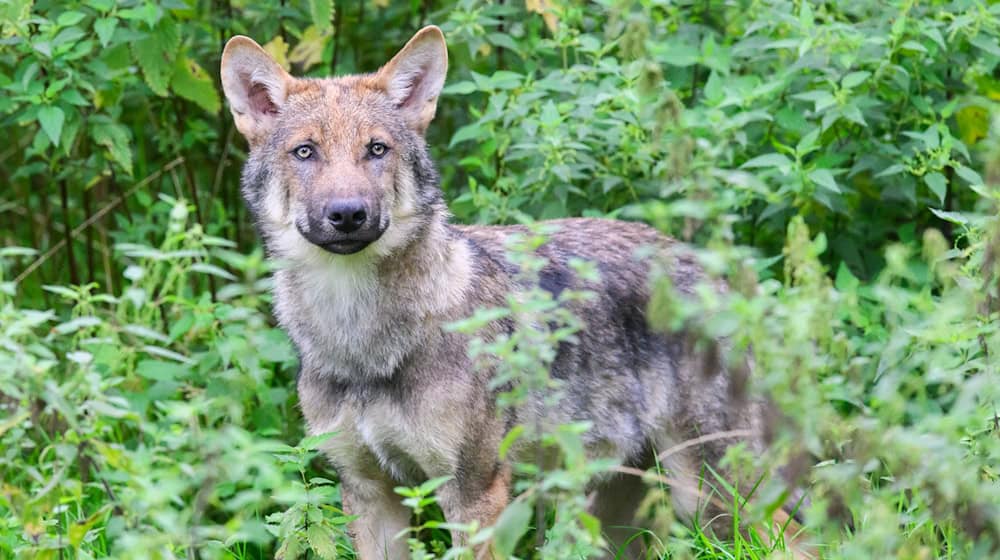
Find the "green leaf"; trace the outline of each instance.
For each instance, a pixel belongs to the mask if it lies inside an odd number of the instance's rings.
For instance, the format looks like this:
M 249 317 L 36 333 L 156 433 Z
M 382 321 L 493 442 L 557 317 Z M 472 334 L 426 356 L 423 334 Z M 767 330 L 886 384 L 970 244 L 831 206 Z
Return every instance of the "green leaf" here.
M 100 122 L 93 125 L 91 131 L 91 136 L 96 143 L 105 147 L 111 160 L 117 163 L 127 174 L 132 175 L 132 154 L 128 130 L 122 125 L 109 122 Z
M 525 430 L 525 426 L 520 424 L 514 427 L 503 439 L 500 444 L 498 449 L 498 453 L 501 460 L 505 459 L 510 448 L 523 434 Z
M 32 47 L 38 52 L 47 58 L 51 58 L 52 54 L 52 46 L 51 41 L 41 40 L 32 41 Z
M 452 147 L 462 142 L 479 138 L 482 134 L 483 130 L 477 122 L 473 122 L 458 129 L 453 136 L 448 147 Z
M 177 56 L 180 45 L 180 35 L 176 25 L 170 17 L 163 17 L 152 31 L 144 38 L 134 43 L 133 52 L 136 59 L 142 69 L 145 80 L 154 93 L 160 96 L 166 96 L 168 92 L 168 87 L 175 68 L 174 62 Z
M 931 212 L 941 219 L 957 225 L 968 225 L 972 220 L 964 214 L 959 212 L 952 212 L 930 208 Z
M 275 553 L 275 558 L 278 560 L 296 560 L 300 557 L 304 547 L 301 538 L 298 533 L 291 532 L 284 540 L 279 548 Z
M 841 86 L 845 89 L 851 89 L 863 83 L 871 74 L 871 72 L 865 71 L 856 71 L 848 74 L 842 79 Z
M 289 362 L 295 360 L 297 356 L 290 342 L 287 337 L 283 332 L 276 329 L 272 329 L 262 333 L 260 339 L 258 353 L 262 361 L 273 363 L 280 363 Z
M 955 169 L 957 175 L 973 186 L 983 185 L 984 183 L 983 178 L 974 170 L 968 167 L 959 164 Z
M 665 46 L 662 56 L 663 60 L 668 64 L 680 67 L 685 67 L 693 65 L 698 62 L 700 54 L 699 49 L 693 46 L 687 44 L 669 43 Z
M 136 367 L 136 373 L 145 378 L 160 381 L 171 381 L 186 377 L 188 372 L 188 367 L 182 364 L 175 363 L 156 360 L 141 360 Z
M 900 45 L 901 49 L 924 53 L 928 52 L 924 46 L 918 42 L 913 40 L 908 40 Z
M 820 132 L 821 132 L 819 128 L 815 128 L 802 137 L 796 146 L 795 151 L 798 157 L 804 156 L 816 150 L 819 146 L 818 140 Z
M 470 94 L 478 90 L 477 86 L 472 81 L 462 81 L 447 86 L 441 91 L 445 95 L 465 95 Z
M 74 25 L 78 23 L 86 17 L 85 13 L 78 11 L 68 11 L 59 15 L 57 19 L 57 24 L 61 27 L 66 27 Z
M 84 520 L 78 521 L 71 524 L 68 529 L 68 539 L 71 546 L 76 547 L 80 546 L 85 536 L 89 530 L 95 526 L 98 522 L 103 520 L 105 516 L 112 508 L 112 504 L 105 504 Z
M 793 95 L 792 98 L 807 101 L 812 101 L 814 104 L 814 110 L 817 112 L 834 105 L 838 102 L 837 101 L 833 94 L 827 91 L 821 90 L 815 90 Z
M 171 325 L 169 330 L 168 337 L 171 341 L 176 340 L 190 331 L 194 324 L 195 320 L 194 314 L 190 312 L 186 312 L 180 319 L 174 321 Z
M 832 173 L 829 169 L 824 169 L 820 168 L 810 172 L 809 177 L 813 182 L 833 192 L 838 193 L 842 192 L 835 179 Z
M 422 483 L 419 487 L 420 494 L 425 496 L 433 493 L 441 486 L 454 478 L 451 476 L 441 476 L 433 478 Z
M 309 0 L 309 6 L 312 23 L 321 31 L 326 31 L 331 29 L 334 9 L 332 0 Z
M 113 8 L 115 4 L 114 0 L 87 0 L 86 4 L 96 9 L 101 12 L 105 12 L 109 11 Z
M 0 29 L 3 33 L 0 36 L 6 37 L 9 24 L 12 28 L 15 22 L 23 22 L 28 19 L 31 15 L 32 8 L 34 3 L 33 0 L 4 0 L 0 5 Z
M 146 2 L 137 7 L 123 9 L 119 9 L 116 13 L 120 18 L 133 21 L 143 22 L 150 28 L 155 27 L 165 16 L 163 8 L 152 2 Z
M 110 42 L 118 23 L 118 19 L 114 18 L 100 18 L 94 24 L 94 29 L 103 48 L 106 47 Z
M 836 274 L 835 285 L 838 291 L 845 292 L 855 292 L 860 285 L 860 280 L 852 274 L 845 262 L 841 261 Z
M 542 125 L 550 127 L 558 125 L 561 121 L 561 116 L 555 104 L 550 100 L 543 105 L 540 115 L 540 121 Z
M 778 168 L 785 172 L 791 167 L 792 161 L 785 155 L 778 153 L 771 153 L 753 158 L 741 165 L 741 168 Z
M 512 555 L 518 542 L 527 530 L 532 516 L 533 510 L 530 503 L 523 499 L 519 499 L 512 502 L 501 514 L 494 528 L 494 540 L 497 551 L 502 559 Z
M 77 331 L 83 329 L 97 326 L 101 324 L 101 320 L 95 317 L 88 316 L 86 317 L 80 317 L 64 322 L 53 328 L 54 332 L 61 334 L 69 334 Z M 47 286 L 47 289 L 52 288 Z
M 38 119 L 42 129 L 55 147 L 59 145 L 63 125 L 65 121 L 65 113 L 60 107 L 48 105 L 38 110 Z
M 906 170 L 905 166 L 901 164 L 894 164 L 889 166 L 875 175 L 875 178 L 879 178 L 893 175 L 898 174 Z
M 61 296 L 70 300 L 76 299 L 77 293 L 69 288 L 64 286 L 54 285 L 43 285 L 42 288 L 47 291 Z
M 991 37 L 982 30 L 980 34 L 969 40 L 970 43 L 980 49 L 994 56 L 1000 57 L 1000 46 L 997 37 Z
M 861 111 L 855 104 L 851 103 L 842 108 L 842 113 L 845 118 L 853 122 L 863 126 L 868 126 Z
M 601 535 L 601 524 L 598 518 L 586 512 L 580 512 L 578 515 L 581 524 L 590 535 L 592 539 L 599 539 Z
M 498 70 L 490 76 L 488 82 L 492 88 L 500 90 L 509 89 L 514 89 L 520 86 L 524 80 L 524 76 L 514 72 L 503 70 Z
M 311 451 L 318 449 L 320 445 L 335 436 L 338 432 L 327 432 L 325 433 L 308 436 L 302 439 L 297 446 L 299 449 Z
M 324 560 L 335 560 L 339 557 L 336 545 L 336 536 L 331 529 L 324 525 L 319 523 L 313 523 L 308 528 L 306 534 L 309 545 L 318 557 Z
M 940 145 L 940 135 L 936 126 L 932 125 L 923 133 L 918 135 L 918 138 L 924 142 L 926 149 L 931 150 L 938 148 Z
M 77 89 L 67 89 L 60 94 L 59 99 L 67 102 L 73 105 L 80 106 L 89 106 L 90 104 Z
M 218 112 L 221 104 L 217 89 L 208 73 L 195 62 L 182 55 L 177 58 L 171 83 L 172 89 L 180 96 L 193 102 L 206 111 L 213 114 Z
M 52 46 L 59 46 L 75 42 L 86 35 L 86 32 L 78 27 L 69 27 L 60 31 L 51 41 Z
M 947 191 L 947 180 L 940 172 L 932 172 L 924 175 L 924 181 L 930 189 L 938 198 L 939 202 L 943 204 Z
M 722 80 L 717 72 L 713 70 L 710 74 L 708 79 L 705 84 L 703 92 L 704 90 L 705 99 L 713 105 L 717 104 L 723 100 L 724 92 L 722 86 Z
M 199 272 L 222 278 L 227 280 L 234 281 L 237 279 L 232 273 L 218 266 L 207 263 L 196 263 L 190 266 L 190 270 L 194 272 Z
M 299 41 L 289 54 L 288 59 L 291 63 L 299 64 L 303 70 L 307 70 L 312 66 L 322 61 L 323 52 L 332 33 L 328 30 L 324 31 L 315 25 L 310 25 L 300 36 Z
M 497 32 L 495 33 L 491 33 L 486 36 L 489 42 L 495 46 L 509 49 L 513 52 L 519 53 L 521 49 L 518 44 L 512 36 L 506 33 L 501 33 Z

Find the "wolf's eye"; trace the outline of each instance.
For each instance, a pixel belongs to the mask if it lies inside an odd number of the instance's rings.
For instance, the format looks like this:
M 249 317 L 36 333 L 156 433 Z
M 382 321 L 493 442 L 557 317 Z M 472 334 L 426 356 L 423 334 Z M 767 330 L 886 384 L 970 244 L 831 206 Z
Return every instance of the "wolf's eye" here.
M 294 155 L 300 160 L 306 160 L 310 158 L 313 154 L 313 148 L 307 145 L 302 145 L 294 149 Z
M 374 142 L 369 145 L 368 150 L 370 155 L 377 158 L 381 157 L 388 151 L 388 147 L 384 144 L 380 142 Z

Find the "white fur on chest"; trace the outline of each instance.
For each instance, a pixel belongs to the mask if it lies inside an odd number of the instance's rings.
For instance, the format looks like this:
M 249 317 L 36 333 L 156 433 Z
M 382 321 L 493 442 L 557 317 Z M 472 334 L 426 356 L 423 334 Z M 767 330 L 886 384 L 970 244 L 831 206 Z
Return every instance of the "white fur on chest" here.
M 407 324 L 391 324 L 396 318 L 388 295 L 380 288 L 371 263 L 361 262 L 281 270 L 275 275 L 275 314 L 298 346 L 303 364 L 322 369 L 321 374 L 348 377 L 363 375 L 386 376 L 396 368 L 409 348 Z M 394 330 L 393 337 L 386 336 Z
M 399 273 L 389 278 L 380 275 L 372 256 L 364 253 L 334 258 L 313 252 L 297 261 L 296 265 L 277 271 L 275 275 L 275 313 L 280 323 L 298 347 L 303 365 L 320 370 L 320 374 L 337 376 L 343 379 L 356 379 L 360 376 L 386 377 L 391 375 L 407 356 L 439 330 L 441 320 L 463 304 L 466 289 L 470 282 L 472 265 L 468 247 L 464 242 L 447 243 L 441 240 L 442 249 L 438 250 L 429 265 L 425 262 L 423 271 L 410 277 Z
M 371 319 L 377 318 L 378 288 L 373 268 L 369 263 L 300 267 L 294 271 L 282 270 L 276 273 L 277 311 L 282 322 L 299 328 L 310 327 L 306 337 L 326 338 L 335 344 L 343 344 L 356 339 L 358 330 L 366 328 Z

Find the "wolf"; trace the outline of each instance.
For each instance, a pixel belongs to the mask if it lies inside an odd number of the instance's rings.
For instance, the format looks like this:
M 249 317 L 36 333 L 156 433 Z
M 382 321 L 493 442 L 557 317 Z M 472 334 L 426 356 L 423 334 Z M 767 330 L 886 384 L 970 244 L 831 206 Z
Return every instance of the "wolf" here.
M 676 446 L 663 467 L 684 491 L 673 488 L 675 507 L 692 515 L 708 501 L 698 492 L 704 464 L 717 465 L 729 446 L 739 442 L 754 451 L 763 449 L 764 407 L 753 399 L 735 399 L 726 359 L 707 357 L 682 333 L 664 333 L 651 328 L 646 316 L 656 269 L 663 271 L 680 295 L 692 298 L 705 276 L 688 250 L 644 224 L 606 219 L 561 219 L 548 224 L 555 230 L 537 251 L 548 262 L 538 275 L 538 285 L 556 296 L 566 289 L 587 290 L 593 296 L 570 304 L 585 324 L 573 341 L 559 345 L 550 374 L 563 383 L 565 394 L 557 407 L 543 405 L 541 396 L 511 410 L 498 410 L 490 368 L 477 367 L 467 352 L 468 336 L 443 327 L 480 309 L 505 306 L 508 295 L 523 288 L 507 252 L 508 239 L 527 233 L 525 227 L 452 224 L 425 139 L 445 80 L 449 56 L 441 29 L 431 26 L 419 30 L 393 58 L 375 73 L 318 79 L 294 78 L 249 37 L 235 36 L 224 46 L 220 77 L 236 126 L 250 145 L 240 186 L 269 257 L 281 263 L 274 275 L 274 313 L 301 357 L 296 389 L 309 434 L 336 433 L 322 447 L 341 478 L 344 509 L 356 517 L 349 530 L 362 560 L 406 558 L 408 551 L 403 534 L 411 516 L 392 489 L 436 477 L 451 477 L 437 492 L 448 521 L 492 526 L 511 498 L 513 457 L 500 458 L 498 446 L 513 426 L 538 421 L 551 425 L 587 420 L 586 447 L 591 456 L 613 457 L 628 467 L 647 468 L 660 450 Z M 594 481 L 590 504 L 614 544 L 627 539 L 646 489 L 636 476 L 610 475 Z M 575 258 L 593 263 L 600 279 L 582 280 L 571 265 Z M 498 320 L 486 328 L 486 338 L 509 334 L 511 323 Z M 677 445 L 701 436 L 699 445 Z

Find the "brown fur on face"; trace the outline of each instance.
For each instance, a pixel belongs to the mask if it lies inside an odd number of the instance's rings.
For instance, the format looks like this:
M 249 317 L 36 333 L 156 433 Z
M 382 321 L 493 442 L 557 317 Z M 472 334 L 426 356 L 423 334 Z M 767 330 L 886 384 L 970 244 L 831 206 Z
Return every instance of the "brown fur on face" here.
M 257 216 L 265 238 L 302 238 L 327 253 L 348 254 L 362 251 L 385 234 L 396 220 L 403 222 L 398 229 L 407 230 L 407 221 L 433 200 L 413 200 L 412 193 L 401 193 L 394 187 L 419 172 L 414 160 L 426 159 L 422 133 L 432 118 L 448 61 L 442 37 L 438 28 L 429 28 L 416 35 L 392 61 L 376 74 L 325 79 L 296 79 L 287 74 L 256 43 L 245 37 L 235 37 L 227 44 L 222 63 L 223 83 L 237 127 L 246 137 L 252 149 L 247 171 L 266 163 L 266 176 L 254 181 L 244 180 L 244 195 Z M 347 232 L 339 230 L 330 218 L 341 203 L 354 203 L 366 218 L 359 230 Z M 429 162 L 421 162 L 420 168 L 433 169 Z M 279 257 L 295 258 L 278 250 Z M 382 245 L 392 245 L 399 235 Z
M 509 500 L 511 463 L 498 457 L 498 444 L 513 426 L 590 421 L 584 442 L 590 456 L 613 456 L 629 468 L 649 466 L 657 449 L 678 448 L 665 466 L 687 487 L 676 495 L 677 506 L 689 514 L 708 503 L 698 491 L 698 464 L 716 465 L 729 445 L 743 440 L 751 450 L 761 450 L 762 403 L 733 397 L 726 359 L 706 360 L 682 334 L 664 334 L 649 327 L 646 315 L 654 276 L 665 273 L 682 296 L 692 297 L 703 274 L 687 250 L 646 225 L 609 220 L 571 219 L 551 221 L 556 230 L 537 252 L 548 261 L 538 285 L 555 296 L 567 289 L 588 289 L 596 296 L 569 307 L 586 325 L 575 341 L 560 344 L 550 374 L 563 381 L 564 396 L 556 407 L 543 395 L 533 395 L 520 408 L 498 411 L 490 371 L 474 367 L 467 354 L 468 338 L 442 327 L 486 307 L 505 306 L 509 295 L 521 289 L 517 266 L 507 258 L 506 241 L 525 228 L 451 225 L 423 135 L 433 116 L 447 67 L 447 53 L 440 30 L 431 26 L 418 32 L 400 53 L 375 74 L 318 80 L 293 79 L 248 38 L 236 37 L 227 45 L 222 62 L 223 83 L 237 126 L 251 145 L 241 184 L 269 254 L 282 263 L 275 277 L 274 312 L 300 353 L 299 401 L 311 434 L 337 432 L 323 447 L 341 477 L 345 508 L 360 517 L 351 526 L 361 559 L 405 558 L 406 544 L 393 537 L 405 529 L 409 515 L 391 488 L 441 476 L 452 477 L 438 492 L 449 522 L 492 524 Z M 595 511 L 609 524 L 629 524 L 642 489 L 609 477 L 595 482 Z M 357 233 L 337 233 L 328 206 L 346 200 L 360 200 L 373 218 Z M 601 276 L 595 283 L 578 278 L 569 264 L 574 258 L 594 262 Z M 677 446 L 679 442 L 718 432 L 751 434 L 742 438 L 705 438 L 701 446 Z M 483 334 L 494 337 L 510 333 L 511 322 L 496 321 Z M 380 157 L 371 152 L 374 141 L 388 148 Z M 731 527 L 728 520 L 709 515 L 717 527 Z M 309 158 L 296 157 L 301 146 L 309 147 Z

